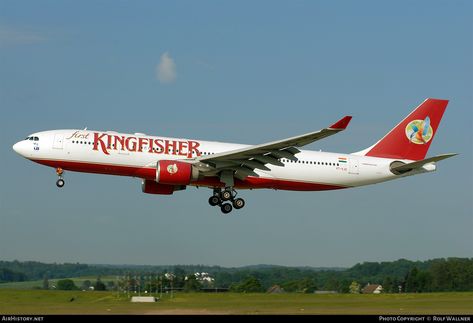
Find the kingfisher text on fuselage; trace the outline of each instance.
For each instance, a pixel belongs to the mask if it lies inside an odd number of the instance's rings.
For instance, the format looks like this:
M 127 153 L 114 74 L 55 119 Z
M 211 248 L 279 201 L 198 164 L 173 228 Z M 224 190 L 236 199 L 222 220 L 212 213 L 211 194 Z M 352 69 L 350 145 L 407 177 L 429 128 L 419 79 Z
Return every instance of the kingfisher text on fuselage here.
M 133 152 L 143 152 L 159 154 L 167 154 L 179 156 L 184 156 L 188 158 L 196 157 L 202 155 L 199 150 L 200 142 L 189 140 L 173 140 L 154 138 L 119 135 L 106 133 L 94 132 L 93 143 L 93 150 L 98 151 L 102 151 L 104 154 L 109 155 L 111 150 Z M 80 134 L 74 134 L 70 137 L 75 137 Z

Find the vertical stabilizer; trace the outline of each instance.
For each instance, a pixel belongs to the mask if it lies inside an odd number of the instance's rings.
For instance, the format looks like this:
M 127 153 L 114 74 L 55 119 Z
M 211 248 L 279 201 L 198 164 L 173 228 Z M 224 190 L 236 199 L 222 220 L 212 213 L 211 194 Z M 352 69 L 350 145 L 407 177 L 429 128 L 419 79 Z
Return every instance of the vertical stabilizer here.
M 367 156 L 387 158 L 416 160 L 420 160 L 424 159 L 435 135 L 440 123 L 441 119 L 449 101 L 447 100 L 428 98 L 386 135 L 373 146 L 363 151 L 363 154 Z

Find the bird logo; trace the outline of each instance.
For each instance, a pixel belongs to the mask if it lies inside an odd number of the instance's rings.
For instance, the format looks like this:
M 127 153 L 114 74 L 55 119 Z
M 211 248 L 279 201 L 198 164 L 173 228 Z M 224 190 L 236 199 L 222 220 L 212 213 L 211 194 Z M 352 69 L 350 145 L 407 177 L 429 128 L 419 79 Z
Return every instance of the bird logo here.
M 433 135 L 433 129 L 430 124 L 430 119 L 428 115 L 424 120 L 414 120 L 409 123 L 406 127 L 406 135 L 410 142 L 417 144 L 424 144 L 428 143 L 431 139 Z
M 176 173 L 177 173 L 178 169 L 177 165 L 175 164 L 171 164 L 173 165 L 168 165 L 167 168 L 168 173 L 172 175 Z

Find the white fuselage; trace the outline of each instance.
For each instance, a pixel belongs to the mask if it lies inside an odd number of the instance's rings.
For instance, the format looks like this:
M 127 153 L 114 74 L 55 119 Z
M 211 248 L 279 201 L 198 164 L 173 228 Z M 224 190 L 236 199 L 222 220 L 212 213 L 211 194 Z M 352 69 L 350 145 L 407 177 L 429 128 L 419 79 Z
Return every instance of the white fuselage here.
M 35 133 L 29 136 L 34 139 L 21 141 L 14 145 L 14 150 L 26 158 L 45 165 L 66 170 L 95 173 L 130 176 L 153 179 L 157 161 L 162 160 L 192 160 L 197 157 L 244 148 L 249 145 L 150 136 L 143 134 L 130 134 L 85 130 L 54 130 Z M 311 191 L 345 188 L 377 183 L 405 176 L 393 174 L 390 170 L 391 163 L 397 160 L 408 164 L 411 160 L 403 160 L 362 156 L 357 154 L 346 154 L 302 150 L 296 156 L 298 160 L 294 162 L 284 158 L 280 159 L 284 166 L 266 165 L 270 170 L 254 170 L 259 176 L 251 176 L 234 184 L 237 188 L 266 188 Z M 189 185 L 215 187 L 220 185 L 218 178 L 212 181 L 205 178 Z M 435 165 L 431 164 L 408 174 L 411 175 L 435 170 Z

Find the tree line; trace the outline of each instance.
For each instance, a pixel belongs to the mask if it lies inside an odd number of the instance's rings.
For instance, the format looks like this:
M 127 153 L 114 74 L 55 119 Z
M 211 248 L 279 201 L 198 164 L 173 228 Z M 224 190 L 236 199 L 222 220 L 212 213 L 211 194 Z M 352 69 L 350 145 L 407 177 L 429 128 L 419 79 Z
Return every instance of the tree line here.
M 171 266 L 126 266 L 74 264 L 48 264 L 36 262 L 0 261 L 0 282 L 33 280 L 87 276 L 120 276 L 116 283 L 108 282 L 109 286 L 104 285 L 104 289 L 137 290 L 177 289 L 185 291 L 195 291 L 205 288 L 224 288 L 237 292 L 262 292 L 275 285 L 279 286 L 287 292 L 298 292 L 311 293 L 315 291 L 335 291 L 341 293 L 348 293 L 353 282 L 363 287 L 368 284 L 381 284 L 385 293 L 411 292 L 473 291 L 473 258 L 443 258 L 424 261 L 412 261 L 404 259 L 390 262 L 365 262 L 346 269 L 329 269 L 305 267 L 289 267 L 266 265 L 235 268 L 227 268 L 216 266 L 189 265 Z M 213 278 L 212 282 L 199 280 L 193 274 L 197 272 L 206 272 Z

